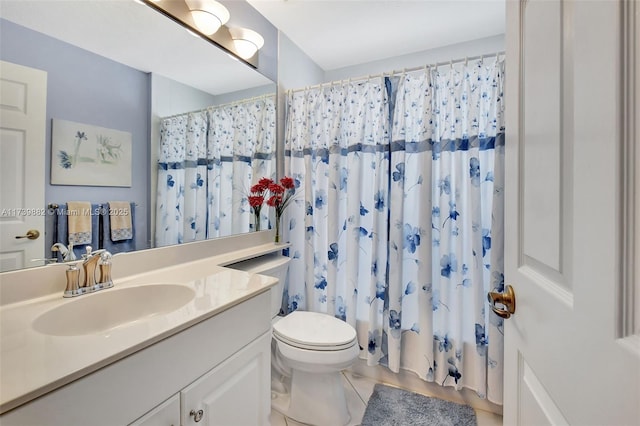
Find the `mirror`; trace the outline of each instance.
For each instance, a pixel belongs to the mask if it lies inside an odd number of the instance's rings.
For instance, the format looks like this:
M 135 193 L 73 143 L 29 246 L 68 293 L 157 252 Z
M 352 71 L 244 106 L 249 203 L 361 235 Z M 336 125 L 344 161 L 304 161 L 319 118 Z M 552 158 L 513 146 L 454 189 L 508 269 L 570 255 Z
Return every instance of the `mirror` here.
M 151 248 L 156 240 L 156 200 L 161 119 L 221 105 L 236 105 L 247 99 L 255 100 L 271 96 L 275 99 L 276 86 L 273 81 L 145 5 L 132 1 L 73 1 L 1 0 L 0 15 L 0 60 L 47 71 L 46 156 L 43 208 L 49 204 L 63 204 L 68 201 L 85 200 L 95 203 L 106 203 L 112 200 L 126 200 L 134 203 L 135 250 Z M 52 120 L 62 120 L 124 132 L 131 134 L 132 185 L 125 187 L 51 184 L 52 155 L 54 164 L 57 160 L 52 147 Z M 52 232 L 48 230 L 44 249 L 46 258 L 51 256 Z M 234 227 L 233 232 L 248 232 L 249 223 L 244 227 Z M 25 266 L 39 266 L 44 263 L 27 261 Z M 234 190 L 248 193 L 248 186 Z M 272 131 L 275 140 L 275 117 Z

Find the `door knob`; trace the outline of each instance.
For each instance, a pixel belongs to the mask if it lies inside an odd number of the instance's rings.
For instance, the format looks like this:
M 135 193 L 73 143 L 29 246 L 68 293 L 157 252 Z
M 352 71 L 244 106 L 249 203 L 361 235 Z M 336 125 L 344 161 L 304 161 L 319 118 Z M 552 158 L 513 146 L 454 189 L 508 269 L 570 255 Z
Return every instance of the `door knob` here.
M 39 231 L 34 229 L 32 229 L 27 231 L 26 235 L 19 236 L 15 236 L 15 239 L 18 239 L 27 238 L 31 240 L 33 240 L 37 239 L 40 235 Z
M 515 313 L 516 307 L 516 302 L 515 293 L 512 286 L 507 285 L 504 293 L 492 292 L 488 292 L 487 297 L 491 305 L 493 311 L 499 316 L 506 319 L 510 318 L 511 315 Z M 507 309 L 500 309 L 495 306 L 498 303 L 502 305 Z

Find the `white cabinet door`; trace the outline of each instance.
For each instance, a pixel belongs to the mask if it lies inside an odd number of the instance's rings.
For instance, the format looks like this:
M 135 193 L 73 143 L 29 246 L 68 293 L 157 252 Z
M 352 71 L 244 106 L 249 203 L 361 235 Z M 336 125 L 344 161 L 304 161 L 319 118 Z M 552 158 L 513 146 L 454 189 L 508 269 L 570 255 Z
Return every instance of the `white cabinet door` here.
M 42 265 L 42 262 L 36 263 L 31 260 L 44 257 L 44 228 L 45 140 L 47 72 L 7 62 L 0 61 L 0 272 Z M 29 234 L 30 238 L 15 238 Z M 34 231 L 40 233 L 37 238 Z
M 186 388 L 181 393 L 182 412 L 181 414 L 182 426 L 194 426 L 198 425 L 217 426 L 250 426 L 267 425 L 270 411 L 270 353 L 271 331 L 263 335 L 216 367 Z
M 630 348 L 633 337 L 621 335 L 618 329 L 624 313 L 621 305 L 620 262 L 621 243 L 620 206 L 621 182 L 620 178 L 622 93 L 626 90 L 620 83 L 621 20 L 624 1 L 603 1 L 520 0 L 507 2 L 507 83 L 505 249 L 505 283 L 514 286 L 517 302 L 515 314 L 504 322 L 505 360 L 504 425 L 637 425 L 640 420 L 640 359 L 638 349 Z
M 140 418 L 129 425 L 130 426 L 180 426 L 180 394 L 176 394 Z

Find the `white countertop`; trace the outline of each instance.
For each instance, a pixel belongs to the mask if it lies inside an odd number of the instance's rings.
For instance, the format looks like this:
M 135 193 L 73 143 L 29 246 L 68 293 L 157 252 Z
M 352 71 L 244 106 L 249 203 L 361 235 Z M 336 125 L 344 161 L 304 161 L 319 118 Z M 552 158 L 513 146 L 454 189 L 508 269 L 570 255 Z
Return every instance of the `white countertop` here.
M 32 299 L 0 307 L 0 414 L 7 411 L 153 344 L 265 291 L 277 282 L 275 278 L 251 274 L 218 266 L 257 255 L 254 249 L 250 254 L 225 255 L 183 264 L 129 277 L 114 281 L 114 288 L 65 300 L 61 293 Z M 99 333 L 76 336 L 58 336 L 46 335 L 34 330 L 32 323 L 39 315 L 61 305 L 85 298 L 98 296 L 102 293 L 129 287 L 149 284 L 177 284 L 189 287 L 195 292 L 195 298 L 177 310 L 165 314 L 152 316 Z M 64 273 L 62 268 L 55 268 L 53 273 Z M 85 312 L 89 317 L 93 312 Z

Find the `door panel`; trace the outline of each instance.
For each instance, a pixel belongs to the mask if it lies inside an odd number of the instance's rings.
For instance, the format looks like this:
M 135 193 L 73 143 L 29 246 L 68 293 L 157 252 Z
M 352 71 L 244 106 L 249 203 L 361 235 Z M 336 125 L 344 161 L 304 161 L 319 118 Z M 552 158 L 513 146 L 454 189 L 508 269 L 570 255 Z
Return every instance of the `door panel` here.
M 46 72 L 6 62 L 0 62 L 0 272 L 40 265 L 31 260 L 44 257 L 44 180 L 46 101 L 46 90 L 47 76 Z M 37 239 L 14 238 L 25 234 L 31 229 L 39 231 L 41 236 Z
M 520 356 L 520 368 L 518 374 L 520 378 L 519 388 L 521 394 L 519 402 L 521 406 L 518 424 L 539 426 L 546 425 L 560 426 L 568 424 L 553 401 L 551 397 L 546 391 L 542 384 L 535 375 L 529 365 Z
M 618 338 L 616 325 L 620 323 L 620 310 L 621 192 L 620 170 L 622 93 L 625 89 L 620 86 L 621 64 L 621 1 L 520 0 L 507 2 L 506 136 L 505 283 L 514 286 L 517 303 L 516 314 L 505 321 L 505 373 L 504 424 L 562 424 L 591 425 L 637 424 L 640 414 L 640 348 L 632 349 Z
M 560 175 L 561 147 L 561 77 L 560 50 L 562 33 L 560 2 L 532 1 L 527 4 L 527 13 L 522 16 L 523 73 L 526 77 L 522 82 L 522 104 L 523 120 L 526 124 L 522 129 L 524 136 L 521 178 L 523 189 L 523 227 L 522 246 L 524 263 L 541 270 L 561 271 L 561 262 L 560 231 L 561 227 L 560 204 L 562 191 Z M 536 96 L 526 96 L 529 92 Z

